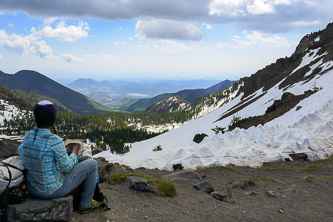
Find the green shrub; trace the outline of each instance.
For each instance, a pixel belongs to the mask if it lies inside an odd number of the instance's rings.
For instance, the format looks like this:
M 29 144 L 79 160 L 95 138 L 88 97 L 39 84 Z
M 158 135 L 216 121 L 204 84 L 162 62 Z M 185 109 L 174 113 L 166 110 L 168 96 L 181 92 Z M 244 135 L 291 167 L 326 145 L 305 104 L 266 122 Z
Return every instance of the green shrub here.
M 223 135 L 225 132 L 225 127 L 221 127 L 217 126 L 214 128 L 211 129 L 216 133 L 214 134 L 218 134 L 220 131 Z
M 231 121 L 228 126 L 228 130 L 229 130 L 235 127 L 240 122 L 242 118 L 241 117 L 237 115 L 233 115 L 233 117 Z

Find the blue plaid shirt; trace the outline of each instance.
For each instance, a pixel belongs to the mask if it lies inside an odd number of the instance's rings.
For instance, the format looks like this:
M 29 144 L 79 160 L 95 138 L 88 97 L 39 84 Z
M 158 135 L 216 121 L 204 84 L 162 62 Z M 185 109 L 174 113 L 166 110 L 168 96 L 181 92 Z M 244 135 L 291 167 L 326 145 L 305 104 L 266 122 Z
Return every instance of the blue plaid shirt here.
M 64 184 L 64 177 L 63 172 L 69 172 L 78 161 L 75 154 L 68 155 L 63 142 L 59 136 L 53 134 L 49 129 L 37 128 L 36 140 L 34 140 L 35 129 L 26 134 L 19 148 L 19 152 L 23 159 L 24 164 L 27 170 L 27 179 L 30 185 L 29 192 L 37 194 L 41 196 L 47 196 L 58 190 Z

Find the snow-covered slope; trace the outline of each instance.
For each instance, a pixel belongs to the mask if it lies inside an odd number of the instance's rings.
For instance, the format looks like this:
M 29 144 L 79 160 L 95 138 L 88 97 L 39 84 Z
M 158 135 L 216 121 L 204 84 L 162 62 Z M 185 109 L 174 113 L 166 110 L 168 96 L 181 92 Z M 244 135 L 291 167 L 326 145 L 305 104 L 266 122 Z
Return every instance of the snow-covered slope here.
M 215 110 L 178 128 L 148 140 L 132 144 L 130 152 L 122 156 L 114 155 L 109 152 L 98 153 L 95 157 L 103 157 L 112 162 L 117 162 L 134 168 L 138 167 L 155 168 L 171 170 L 174 163 L 180 163 L 186 168 L 195 168 L 199 166 L 209 166 L 233 164 L 238 165 L 261 166 L 263 162 L 288 159 L 290 153 L 307 153 L 310 159 L 325 158 L 333 154 L 333 74 L 332 63 L 326 53 L 318 53 L 322 48 L 308 49 L 302 54 L 300 65 L 292 70 L 287 76 L 266 91 L 262 88 L 242 99 L 243 92 L 232 100 Z M 316 90 L 314 94 L 302 100 L 293 108 L 281 116 L 267 123 L 263 126 L 251 127 L 246 130 L 237 128 L 230 132 L 216 134 L 211 128 L 220 127 L 227 127 L 232 119 L 232 115 L 228 116 L 220 121 L 216 121 L 247 98 L 257 97 L 260 98 L 235 113 L 243 119 L 252 116 L 263 115 L 268 108 L 286 92 L 296 95 L 304 94 L 308 90 Z M 299 81 L 299 77 L 293 84 L 284 87 L 280 86 L 290 75 L 297 75 L 303 67 L 308 68 L 308 72 L 302 76 L 303 80 Z M 208 135 L 200 144 L 193 142 L 193 136 L 198 133 L 204 133 Z M 160 152 L 152 150 L 159 145 L 163 148 Z

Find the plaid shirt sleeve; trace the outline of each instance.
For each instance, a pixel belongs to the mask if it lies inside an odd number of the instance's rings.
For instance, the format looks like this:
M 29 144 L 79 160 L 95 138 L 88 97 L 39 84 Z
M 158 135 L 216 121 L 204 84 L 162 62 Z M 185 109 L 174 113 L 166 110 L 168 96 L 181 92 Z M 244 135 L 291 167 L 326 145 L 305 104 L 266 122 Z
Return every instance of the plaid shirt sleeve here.
M 69 157 L 67 154 L 66 149 L 64 145 L 63 141 L 57 142 L 56 140 L 55 142 L 52 146 L 52 150 L 54 151 L 55 157 L 56 162 L 58 167 L 60 171 L 65 172 L 69 172 L 78 161 L 77 157 L 75 154 L 71 154 Z

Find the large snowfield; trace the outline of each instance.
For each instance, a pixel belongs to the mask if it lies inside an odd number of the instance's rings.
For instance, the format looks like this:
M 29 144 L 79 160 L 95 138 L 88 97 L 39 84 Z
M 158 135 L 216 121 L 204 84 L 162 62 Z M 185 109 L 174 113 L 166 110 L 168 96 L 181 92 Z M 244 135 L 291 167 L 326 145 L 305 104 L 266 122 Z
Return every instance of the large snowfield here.
M 115 155 L 106 150 L 93 157 L 103 157 L 109 161 L 126 165 L 135 168 L 141 167 L 173 170 L 173 164 L 182 164 L 185 168 L 194 169 L 198 167 L 225 165 L 230 164 L 255 167 L 261 166 L 263 162 L 290 159 L 289 153 L 307 153 L 310 159 L 326 158 L 333 153 L 333 71 L 331 70 L 322 75 L 318 75 L 309 82 L 301 82 L 289 87 L 284 91 L 277 88 L 279 83 L 258 100 L 239 111 L 236 115 L 242 118 L 264 114 L 267 108 L 273 104 L 274 100 L 281 99 L 283 92 L 290 92 L 296 95 L 302 94 L 309 89 L 320 88 L 318 92 L 303 100 L 287 113 L 267 123 L 263 126 L 252 127 L 246 130 L 237 128 L 230 132 L 216 134 L 212 129 L 217 126 L 224 127 L 228 126 L 233 116 L 228 117 L 220 121 L 215 122 L 228 110 L 240 102 L 240 96 L 212 112 L 171 131 L 145 141 L 133 143 L 130 151 L 124 155 Z M 294 72 L 313 61 L 317 50 L 313 54 L 305 56 L 301 65 L 294 70 Z M 193 137 L 198 133 L 204 133 L 208 135 L 200 144 L 193 142 Z M 324 71 L 331 67 L 333 63 L 324 63 L 320 60 L 315 66 L 322 67 Z M 159 145 L 163 148 L 160 152 L 152 150 Z M 261 89 L 254 94 L 259 95 L 263 93 Z M 310 69 L 314 70 L 314 64 Z M 296 110 L 297 106 L 302 108 Z

